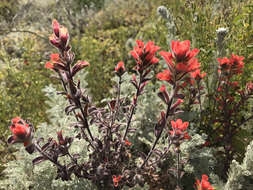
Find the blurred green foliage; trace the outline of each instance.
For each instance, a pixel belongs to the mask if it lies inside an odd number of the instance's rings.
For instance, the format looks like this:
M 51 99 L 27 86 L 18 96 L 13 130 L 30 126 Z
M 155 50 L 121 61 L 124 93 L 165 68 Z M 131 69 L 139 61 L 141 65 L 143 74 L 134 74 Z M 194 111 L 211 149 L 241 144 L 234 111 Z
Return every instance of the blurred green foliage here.
M 105 0 L 74 0 L 75 4 L 76 4 L 80 7 L 78 8 L 85 7 L 89 7 L 87 8 L 95 7 L 97 9 L 101 9 L 103 7 L 104 3 Z
M 199 59 L 202 64 L 203 69 L 210 74 L 212 66 L 217 64 L 216 57 L 217 53 L 216 40 L 216 30 L 220 27 L 224 27 L 229 29 L 229 35 L 226 40 L 228 52 L 241 55 L 245 57 L 246 69 L 246 73 L 242 76 L 244 81 L 248 81 L 252 73 L 252 61 L 253 57 L 252 50 L 252 36 L 252 4 L 249 0 L 243 1 L 236 0 L 222 1 L 207 0 L 199 1 L 174 0 L 164 1 L 159 0 L 155 1 L 147 0 L 141 1 L 127 0 L 129 1 L 120 0 L 118 1 L 109 1 L 106 6 L 93 16 L 84 28 L 85 33 L 81 39 L 74 39 L 74 47 L 77 52 L 77 57 L 89 61 L 91 65 L 87 79 L 94 100 L 99 101 L 106 97 L 111 86 L 111 79 L 113 75 L 113 69 L 117 62 L 121 60 L 125 61 L 129 70 L 131 70 L 133 65 L 129 56 L 129 49 L 127 43 L 131 38 L 134 42 L 136 38 L 145 41 L 152 40 L 164 50 L 169 50 L 168 46 L 166 21 L 157 15 L 157 10 L 158 6 L 163 5 L 169 9 L 175 20 L 176 30 L 176 39 L 181 40 L 191 40 L 192 47 L 200 49 Z
M 80 39 L 73 39 L 73 45 L 77 52 L 77 58 L 87 60 L 91 65 L 88 70 L 89 72 L 86 79 L 94 101 L 100 101 L 109 95 L 109 90 L 112 86 L 111 78 L 112 78 L 115 65 L 122 60 L 126 62 L 129 56 L 127 52 L 129 51 L 126 46 L 127 39 L 134 37 L 145 21 L 149 16 L 149 10 L 153 8 L 145 1 L 132 1 L 134 0 L 126 1 L 121 0 L 119 1 L 112 1 L 103 9 L 98 12 L 90 21 L 87 27 L 85 27 L 85 35 Z M 128 63 L 128 69 L 131 69 L 131 67 Z
M 13 0 L 1 0 L 0 3 L 0 18 L 6 20 L 4 21 L 10 22 L 15 15 L 18 9 L 19 1 Z
M 47 99 L 41 90 L 45 85 L 49 83 L 49 73 L 44 69 L 44 65 L 40 62 L 45 59 L 42 57 L 42 50 L 44 50 L 43 45 L 38 42 L 35 38 L 24 36 L 23 39 L 17 38 L 12 40 L 8 39 L 3 39 L 1 46 L 0 53 L 1 60 L 0 71 L 0 131 L 1 135 L 0 152 L 1 156 L 0 165 L 13 158 L 9 153 L 15 151 L 9 146 L 7 146 L 6 140 L 5 140 L 10 133 L 8 127 L 12 118 L 18 116 L 25 118 L 33 122 L 35 127 L 40 123 L 47 120 L 46 110 L 48 109 L 44 102 Z
M 0 98 L 1 110 L 0 117 L 1 129 L 5 129 L 8 125 L 12 117 L 20 116 L 34 121 L 35 126 L 42 121 L 46 121 L 46 116 L 45 112 L 47 108 L 43 102 L 45 101 L 45 97 L 41 90 L 45 85 L 49 83 L 49 76 L 48 71 L 45 70 L 42 61 L 44 62 L 42 55 L 43 45 L 38 43 L 38 41 L 34 38 L 29 37 L 25 37 L 22 39 L 16 39 L 20 42 L 16 43 L 16 50 L 11 46 L 7 46 L 11 44 L 8 42 L 3 42 L 6 50 L 1 49 L 0 55 L 2 58 L 4 63 L 1 68 L 0 87 Z M 9 51 L 8 53 L 5 51 Z

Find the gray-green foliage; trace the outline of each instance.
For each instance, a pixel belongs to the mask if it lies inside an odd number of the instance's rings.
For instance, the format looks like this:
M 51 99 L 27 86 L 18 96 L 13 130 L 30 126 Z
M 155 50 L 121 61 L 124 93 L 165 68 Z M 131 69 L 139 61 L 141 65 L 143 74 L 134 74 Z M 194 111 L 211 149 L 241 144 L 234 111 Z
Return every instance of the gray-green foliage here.
M 170 44 L 171 40 L 175 40 L 176 32 L 176 26 L 174 20 L 173 15 L 170 10 L 169 10 L 164 6 L 159 6 L 157 10 L 158 14 L 162 16 L 163 19 L 165 19 L 167 28 L 168 30 L 168 41 Z
M 190 134 L 192 140 L 186 141 L 182 144 L 181 144 L 180 148 L 182 152 L 183 158 L 187 158 L 188 159 L 188 163 L 184 166 L 184 168 L 187 173 L 191 173 L 195 175 L 196 177 L 201 178 L 201 175 L 204 174 L 209 175 L 209 174 L 214 172 L 214 167 L 216 163 L 216 161 L 213 155 L 213 152 L 211 148 L 206 147 L 200 148 L 205 142 L 205 137 L 203 134 L 202 136 L 198 134 Z
M 253 141 L 250 141 L 252 142 L 248 145 L 246 153 L 242 164 L 241 164 L 234 160 L 232 162 L 229 173 L 227 182 L 224 189 L 227 190 L 251 190 L 253 186 Z
M 61 189 L 90 189 L 92 188 L 89 182 L 82 179 L 78 179 L 73 176 L 73 180 L 65 182 L 59 180 L 55 180 L 56 174 L 56 169 L 50 162 L 46 161 L 38 165 L 32 166 L 32 160 L 39 155 L 37 153 L 29 155 L 20 144 L 20 150 L 16 154 L 17 160 L 9 162 L 5 171 L 6 175 L 6 179 L 0 181 L 0 187 L 4 189 L 16 190 L 29 189 L 52 190 Z M 46 141 L 50 136 L 56 139 L 56 131 L 63 130 L 63 136 L 71 136 L 75 133 L 74 129 L 69 127 L 69 124 L 75 119 L 71 116 L 66 117 L 64 112 L 64 108 L 67 104 L 67 101 L 61 96 L 56 94 L 56 89 L 51 85 L 43 89 L 46 95 L 50 99 L 46 102 L 51 108 L 47 111 L 50 120 L 50 124 L 44 123 L 40 124 L 35 134 L 38 137 L 43 137 Z M 79 153 L 81 156 L 81 160 L 87 159 L 87 147 L 86 143 L 82 140 L 75 139 L 70 149 L 70 153 Z M 62 158 L 62 162 L 69 161 L 67 158 Z

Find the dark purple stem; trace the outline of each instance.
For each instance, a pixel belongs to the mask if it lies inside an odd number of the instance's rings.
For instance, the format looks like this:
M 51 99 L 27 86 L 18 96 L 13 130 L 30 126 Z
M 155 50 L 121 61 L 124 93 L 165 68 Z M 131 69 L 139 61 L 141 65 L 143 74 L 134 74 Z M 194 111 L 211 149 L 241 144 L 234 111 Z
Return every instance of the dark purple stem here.
M 136 100 L 135 104 L 133 104 L 131 108 L 131 112 L 127 122 L 127 126 L 124 134 L 123 140 L 125 140 L 128 132 L 129 130 L 130 125 L 132 120 L 133 115 L 137 105 L 138 98 L 140 94 L 140 89 L 142 82 L 142 78 L 143 78 L 141 74 L 140 77 L 138 87 L 136 91 L 135 98 L 136 96 Z
M 152 147 L 149 153 L 148 154 L 148 155 L 141 166 L 142 169 L 147 162 L 151 156 L 160 138 L 164 128 L 165 128 L 166 125 L 167 127 L 167 123 L 169 115 L 171 110 L 170 109 L 174 98 L 176 86 L 175 84 L 171 93 L 170 100 L 167 106 L 166 117 L 165 115 L 166 120 L 164 126 L 162 126 L 161 130 L 157 136 L 155 142 L 154 142 Z

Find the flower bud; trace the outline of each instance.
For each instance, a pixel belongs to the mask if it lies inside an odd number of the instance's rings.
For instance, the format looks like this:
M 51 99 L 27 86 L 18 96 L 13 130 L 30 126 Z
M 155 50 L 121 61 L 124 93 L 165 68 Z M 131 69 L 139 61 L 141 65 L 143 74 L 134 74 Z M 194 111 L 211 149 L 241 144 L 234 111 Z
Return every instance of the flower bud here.
M 49 38 L 51 44 L 57 48 L 60 48 L 60 43 L 59 38 L 58 40 L 54 34 L 52 34 Z
M 73 76 L 78 72 L 84 68 L 89 66 L 90 64 L 89 63 L 85 61 L 80 61 L 80 60 L 73 66 L 72 70 L 72 74 L 71 72 L 72 76 Z
M 175 110 L 180 104 L 184 102 L 185 101 L 179 98 L 171 107 L 171 110 Z
M 168 93 L 166 89 L 166 86 L 164 85 L 163 84 L 160 88 L 160 93 L 159 91 L 158 95 L 167 105 L 170 99 Z
M 63 137 L 62 132 L 63 131 L 58 131 L 57 133 L 57 137 L 60 145 L 66 145 L 66 143 L 67 143 Z
M 68 45 L 69 35 L 67 28 L 63 27 L 61 27 L 59 31 L 60 39 L 62 47 L 64 47 L 64 48 Z
M 53 31 L 56 37 L 60 37 L 59 36 L 60 25 L 56 19 L 53 19 L 52 24 Z
M 119 63 L 118 61 L 117 67 L 116 65 L 115 70 L 118 76 L 119 76 L 123 75 L 125 71 L 124 63 L 125 62 L 121 61 Z

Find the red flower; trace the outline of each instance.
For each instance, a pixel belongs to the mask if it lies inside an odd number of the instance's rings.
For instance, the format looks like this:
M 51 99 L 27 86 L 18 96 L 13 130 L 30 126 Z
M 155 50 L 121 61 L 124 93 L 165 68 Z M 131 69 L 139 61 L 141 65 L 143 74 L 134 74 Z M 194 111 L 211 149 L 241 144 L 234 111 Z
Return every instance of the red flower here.
M 51 57 L 51 61 L 54 63 L 56 63 L 60 61 L 60 57 L 58 53 L 54 53 L 56 54 L 51 54 L 50 57 Z
M 182 136 L 184 140 L 185 139 L 189 139 L 189 136 L 187 132 L 184 132 L 187 128 L 189 124 L 189 122 L 182 122 L 182 120 L 181 119 L 177 119 L 177 121 L 176 122 L 172 120 L 171 119 L 171 123 L 173 130 L 170 131 L 170 134 L 173 136 Z
M 125 145 L 130 146 L 133 144 L 127 140 L 125 140 Z
M 171 45 L 171 49 L 172 47 L 173 54 L 172 54 L 175 59 L 176 57 L 177 62 L 184 62 L 188 61 L 194 57 L 198 54 L 199 50 L 197 49 L 190 50 L 190 41 L 188 40 L 182 42 L 178 41 L 173 41 L 172 39 Z
M 199 179 L 197 179 L 195 185 L 196 183 L 197 190 L 214 190 L 214 189 L 211 185 L 209 181 L 208 183 L 208 176 L 204 174 L 203 176 L 202 174 L 202 178 L 201 183 Z
M 49 38 L 50 41 L 53 46 L 62 50 L 67 50 L 71 47 L 68 46 L 69 38 L 69 34 L 67 28 L 64 27 L 59 24 L 57 20 L 54 19 L 52 23 L 53 33 Z
M 197 49 L 190 50 L 190 41 L 187 40 L 182 42 L 178 41 L 173 41 L 171 42 L 171 46 L 172 52 L 161 51 L 160 54 L 164 59 L 165 60 L 167 65 L 168 65 L 168 69 L 163 71 L 162 73 L 158 73 L 157 78 L 160 80 L 164 80 L 170 83 L 170 84 L 174 84 L 176 81 L 174 80 L 181 80 L 185 73 L 191 72 L 194 71 L 200 67 L 200 63 L 198 63 L 198 59 L 194 57 L 198 54 L 199 50 Z
M 56 70 L 55 71 L 59 69 L 62 70 L 66 70 L 66 66 L 65 65 L 62 61 L 59 54 L 55 53 L 57 54 L 52 54 L 50 55 L 51 59 L 51 62 L 48 62 L 45 64 L 45 68 L 50 69 Z
M 226 57 L 225 57 L 221 59 L 222 58 L 217 58 L 218 62 L 220 63 L 221 71 L 231 74 L 229 75 L 231 76 L 235 74 L 239 74 L 243 72 L 241 69 L 244 67 L 244 63 L 241 61 L 245 58 L 243 57 L 241 57 L 237 55 L 232 54 L 230 58 L 230 59 Z
M 49 69 L 53 69 L 55 67 L 49 62 L 48 62 L 45 64 L 45 68 Z
M 141 72 L 143 71 L 152 65 L 159 62 L 159 59 L 155 57 L 155 53 L 161 48 L 159 47 L 154 45 L 154 42 L 150 41 L 144 46 L 144 44 L 142 41 L 138 40 L 136 42 L 137 44 L 138 45 L 133 48 L 135 49 L 130 52 L 131 54 L 135 59 L 137 63 L 137 65 L 136 69 Z
M 160 88 L 161 93 L 162 92 L 165 92 L 166 90 L 166 86 L 164 85 L 163 84 Z
M 230 60 L 232 67 L 233 70 L 234 68 L 237 72 L 238 73 L 242 73 L 242 70 L 240 70 L 244 67 L 244 63 L 242 62 L 244 59 L 245 58 L 241 56 L 241 57 L 237 55 L 232 54 Z
M 24 146 L 27 146 L 31 144 L 32 138 L 32 134 L 31 136 L 32 131 L 28 123 L 27 123 L 22 119 L 20 117 L 16 117 L 12 119 L 12 123 L 10 127 L 11 133 L 12 131 L 13 136 L 11 136 L 8 140 L 8 141 L 10 144 L 19 143 L 24 143 Z
M 164 71 L 157 74 L 156 77 L 160 80 L 166 81 L 172 84 L 173 84 L 172 73 L 168 70 L 164 70 Z
M 118 187 L 118 184 L 122 177 L 120 176 L 116 177 L 114 174 L 112 177 L 114 185 L 114 187 Z
M 126 70 L 124 66 L 124 62 L 123 61 L 119 61 L 121 62 L 118 62 L 117 66 L 115 68 L 116 73 L 120 76 L 124 74 L 125 70 Z
M 207 73 L 200 74 L 200 69 L 198 69 L 192 72 L 191 73 L 191 77 L 199 81 L 200 80 L 204 77 L 205 77 Z

